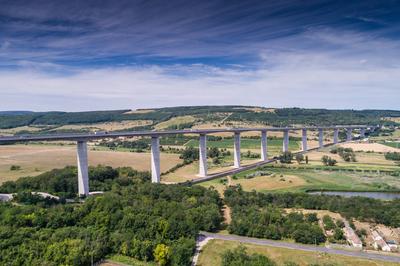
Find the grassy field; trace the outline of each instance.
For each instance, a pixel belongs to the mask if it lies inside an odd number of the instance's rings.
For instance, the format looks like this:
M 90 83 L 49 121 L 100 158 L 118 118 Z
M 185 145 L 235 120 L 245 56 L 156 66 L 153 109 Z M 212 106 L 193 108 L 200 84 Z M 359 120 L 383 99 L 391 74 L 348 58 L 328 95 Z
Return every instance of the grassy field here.
M 262 176 L 258 176 L 251 178 L 245 178 L 245 176 L 260 170 L 251 170 L 235 175 L 237 179 L 231 179 L 230 184 L 235 185 L 240 184 L 244 190 L 249 191 L 254 190 L 263 192 L 280 191 L 302 192 L 310 190 L 329 190 L 352 191 L 384 191 L 393 189 L 400 190 L 400 178 L 388 175 L 384 175 L 372 173 L 352 172 L 346 171 L 332 171 L 305 169 L 294 169 L 266 167 L 262 169 L 270 175 Z M 208 187 L 212 186 L 219 191 L 223 191 L 226 185 L 222 183 L 223 178 L 217 179 L 201 183 L 202 186 Z
M 150 125 L 154 122 L 150 120 L 132 120 L 134 121 L 129 121 L 109 122 L 97 123 L 89 124 L 69 125 L 65 125 L 60 127 L 54 128 L 55 129 L 49 131 L 60 130 L 77 130 L 100 131 L 115 131 L 132 128 L 143 126 Z
M 160 130 L 168 128 L 168 127 L 182 124 L 191 123 L 196 121 L 196 118 L 193 116 L 177 116 L 179 117 L 174 117 L 166 121 L 159 123 L 155 126 L 155 129 Z
M 381 144 L 385 145 L 390 147 L 399 149 L 400 152 L 400 143 L 399 141 L 397 142 L 382 142 Z
M 258 253 L 267 256 L 277 262 L 279 266 L 283 265 L 288 262 L 294 262 L 301 266 L 303 266 L 317 263 L 321 265 L 350 266 L 393 266 L 398 264 L 389 262 L 375 261 L 350 257 L 346 256 L 334 255 L 323 253 L 318 253 L 281 248 L 271 247 L 249 244 L 241 244 L 246 247 L 249 253 Z M 224 251 L 238 247 L 240 244 L 236 242 L 220 240 L 210 240 L 204 247 L 199 257 L 198 266 L 214 266 L 221 265 L 221 255 Z
M 57 145 L 13 145 L 9 146 L 0 146 L 0 183 L 10 180 L 14 180 L 23 176 L 32 176 L 37 175 L 55 168 L 61 168 L 70 165 L 76 165 L 76 147 L 73 145 L 55 146 Z M 130 166 L 135 169 L 143 171 L 150 170 L 150 153 L 138 153 L 114 151 L 89 151 L 89 165 L 96 165 L 101 164 L 115 167 L 126 166 Z M 161 171 L 166 171 L 182 161 L 177 154 L 171 154 L 161 153 Z M 13 164 L 21 167 L 21 170 L 11 172 L 10 168 Z

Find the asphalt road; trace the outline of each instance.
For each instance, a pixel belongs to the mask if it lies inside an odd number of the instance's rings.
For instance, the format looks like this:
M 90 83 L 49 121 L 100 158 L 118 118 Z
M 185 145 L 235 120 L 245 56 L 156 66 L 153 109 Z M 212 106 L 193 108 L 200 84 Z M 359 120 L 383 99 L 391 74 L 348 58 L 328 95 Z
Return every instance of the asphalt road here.
M 263 239 L 252 238 L 234 235 L 226 235 L 204 232 L 200 232 L 200 234 L 210 238 L 230 241 L 234 241 L 259 245 L 300 250 L 304 251 L 326 253 L 331 254 L 348 256 L 361 258 L 365 259 L 386 261 L 389 262 L 400 263 L 400 256 L 390 255 L 377 254 L 373 253 L 368 253 L 364 251 L 351 251 L 335 249 L 331 249 L 326 247 L 307 245 L 304 245 L 293 243 Z

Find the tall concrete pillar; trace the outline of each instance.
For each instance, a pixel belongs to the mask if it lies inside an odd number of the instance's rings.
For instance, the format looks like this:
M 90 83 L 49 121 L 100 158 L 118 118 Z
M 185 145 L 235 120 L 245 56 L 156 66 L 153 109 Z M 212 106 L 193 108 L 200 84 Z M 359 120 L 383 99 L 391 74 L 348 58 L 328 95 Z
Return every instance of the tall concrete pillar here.
M 261 161 L 266 161 L 268 160 L 267 143 L 267 131 L 261 131 Z
M 346 135 L 347 133 L 346 139 L 347 141 L 351 141 L 352 139 L 352 129 L 351 128 L 347 128 L 346 131 Z
M 323 135 L 323 129 L 319 128 L 318 130 L 319 134 L 319 148 L 323 148 L 324 144 L 323 146 L 324 133 Z
M 88 196 L 89 194 L 89 187 L 88 166 L 88 162 L 87 145 L 86 141 L 78 141 L 77 144 L 77 154 L 78 176 L 78 195 L 81 196 Z
M 333 140 L 334 144 L 337 144 L 339 141 L 339 129 L 337 128 L 334 129 L 334 133 Z
M 207 175 L 207 151 L 206 140 L 207 138 L 205 134 L 200 134 L 199 143 L 199 174 L 197 174 L 201 177 L 206 177 Z
M 302 151 L 304 151 L 304 152 L 308 150 L 307 143 L 307 129 L 303 128 L 302 131 Z
M 240 148 L 240 132 L 235 132 L 234 135 L 234 168 L 240 168 L 241 155 Z
M 365 138 L 365 133 L 366 129 L 365 128 L 361 128 L 360 131 L 360 138 Z
M 157 136 L 152 136 L 151 139 L 151 173 L 152 183 L 160 183 L 160 158 L 159 137 Z
M 282 132 L 284 133 L 283 136 L 283 152 L 285 152 L 289 151 L 289 131 L 290 130 L 286 129 Z

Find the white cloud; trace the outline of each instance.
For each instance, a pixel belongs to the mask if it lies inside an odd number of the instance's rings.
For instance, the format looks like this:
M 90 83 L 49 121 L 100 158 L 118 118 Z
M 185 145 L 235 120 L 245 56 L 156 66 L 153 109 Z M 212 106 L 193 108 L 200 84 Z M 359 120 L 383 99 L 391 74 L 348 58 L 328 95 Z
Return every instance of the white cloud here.
M 239 67 L 223 68 L 201 64 L 190 65 L 114 67 L 91 69 L 66 67 L 49 63 L 20 62 L 21 67 L 16 70 L 0 71 L 0 109 L 65 110 L 86 110 L 115 109 L 191 105 L 234 104 L 267 106 L 276 107 L 289 106 L 331 108 L 377 109 L 399 109 L 400 85 L 399 42 L 348 32 L 317 31 L 311 30 L 305 34 L 276 41 L 268 42 L 260 53 L 261 62 L 254 68 Z

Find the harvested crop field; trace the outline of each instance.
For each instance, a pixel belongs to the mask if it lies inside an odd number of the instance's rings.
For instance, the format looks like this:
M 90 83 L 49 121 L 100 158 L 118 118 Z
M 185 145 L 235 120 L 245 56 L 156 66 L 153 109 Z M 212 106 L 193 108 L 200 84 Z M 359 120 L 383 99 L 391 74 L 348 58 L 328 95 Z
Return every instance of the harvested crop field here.
M 108 122 L 89 124 L 70 125 L 66 125 L 52 129 L 55 130 L 77 130 L 84 129 L 92 131 L 99 131 L 97 130 L 106 131 L 115 131 L 132 128 L 143 126 L 150 125 L 154 122 L 150 120 L 123 120 L 125 121 L 113 122 Z
M 76 165 L 76 149 L 74 145 L 61 146 L 49 145 L 13 145 L 11 146 L 0 146 L 0 183 L 9 180 L 14 180 L 20 177 L 25 176 L 37 175 L 46 171 L 56 168 L 61 168 L 68 165 Z M 129 166 L 137 170 L 150 170 L 150 153 L 140 153 L 109 151 L 89 151 L 89 165 L 96 165 L 101 164 L 116 167 L 125 166 Z M 169 154 L 161 153 L 161 171 L 166 171 L 182 161 L 177 154 Z M 10 169 L 12 165 L 20 166 L 21 170 L 11 171 Z
M 351 148 L 355 151 L 363 151 L 368 152 L 366 151 L 381 152 L 396 152 L 394 151 L 400 152 L 400 149 L 399 149 L 392 147 L 387 146 L 379 143 L 361 143 L 352 142 L 348 143 L 340 144 L 341 147 L 347 148 Z

